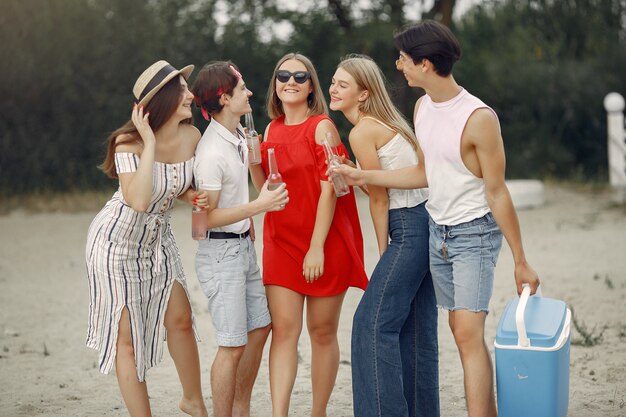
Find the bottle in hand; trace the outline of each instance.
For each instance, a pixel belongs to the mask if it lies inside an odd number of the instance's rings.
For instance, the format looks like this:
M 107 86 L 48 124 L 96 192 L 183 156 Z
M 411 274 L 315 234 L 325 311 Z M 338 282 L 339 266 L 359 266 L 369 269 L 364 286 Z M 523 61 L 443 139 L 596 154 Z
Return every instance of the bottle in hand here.
M 255 129 L 253 120 L 252 113 L 248 113 L 244 115 L 245 119 L 245 127 L 246 125 L 245 133 L 247 144 L 249 151 L 248 157 L 249 165 L 255 165 L 261 163 L 261 156 L 259 140 L 259 136 Z
M 268 148 L 268 163 L 270 172 L 267 178 L 268 186 L 268 190 L 274 190 L 278 188 L 282 183 L 283 185 L 283 180 L 281 174 L 279 173 L 276 159 L 273 148 Z
M 195 240 L 202 240 L 206 239 L 207 232 L 208 228 L 208 222 L 206 209 L 194 205 L 192 208 L 192 238 Z M 202 184 L 199 180 L 196 185 L 196 191 L 201 190 Z
M 326 132 L 326 137 L 323 143 L 324 152 L 327 159 L 329 169 L 335 168 L 340 166 L 340 161 L 338 155 L 334 151 L 329 142 L 332 140 L 332 135 L 330 132 Z M 338 173 L 331 172 L 330 176 L 329 178 L 333 186 L 336 196 L 340 197 L 350 193 L 350 189 L 342 175 Z

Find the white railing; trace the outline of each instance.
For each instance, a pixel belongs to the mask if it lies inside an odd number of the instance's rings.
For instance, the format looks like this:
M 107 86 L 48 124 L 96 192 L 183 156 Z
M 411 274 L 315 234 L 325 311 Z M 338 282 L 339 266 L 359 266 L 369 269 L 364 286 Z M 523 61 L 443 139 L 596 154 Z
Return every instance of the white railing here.
M 611 92 L 604 97 L 604 106 L 607 112 L 608 144 L 609 182 L 614 191 L 614 200 L 619 203 L 626 203 L 626 131 L 624 121 L 624 115 L 625 101 L 623 96 L 616 92 Z

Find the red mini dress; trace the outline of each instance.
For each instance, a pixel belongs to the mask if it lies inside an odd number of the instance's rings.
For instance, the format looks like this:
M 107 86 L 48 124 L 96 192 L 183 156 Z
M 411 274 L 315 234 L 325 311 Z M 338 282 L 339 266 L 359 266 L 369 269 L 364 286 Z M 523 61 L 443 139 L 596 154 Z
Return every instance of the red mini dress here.
M 279 170 L 289 193 L 289 202 L 283 211 L 265 213 L 263 233 L 264 237 L 263 256 L 263 281 L 265 285 L 279 285 L 305 295 L 316 296 L 334 296 L 346 291 L 349 286 L 365 289 L 368 281 L 364 268 L 363 242 L 353 189 L 348 195 L 337 198 L 334 216 L 324 247 L 324 274 L 312 283 L 307 283 L 303 275 L 303 260 L 308 251 L 315 222 L 318 202 L 321 192 L 320 181 L 327 181 L 325 157 L 323 147 L 315 143 L 315 130 L 320 121 L 331 118 L 324 114 L 310 117 L 303 123 L 296 125 L 285 125 L 283 116 L 271 122 L 266 140 L 261 144 L 262 166 L 267 176 L 269 171 L 266 149 L 273 147 Z M 337 152 L 347 155 L 345 147 L 340 145 Z

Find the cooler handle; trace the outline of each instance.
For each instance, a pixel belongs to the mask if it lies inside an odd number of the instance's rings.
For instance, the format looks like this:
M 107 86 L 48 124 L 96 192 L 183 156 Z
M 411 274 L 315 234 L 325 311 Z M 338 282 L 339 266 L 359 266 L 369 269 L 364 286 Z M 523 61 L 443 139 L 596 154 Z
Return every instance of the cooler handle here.
M 528 284 L 524 284 L 522 293 L 520 297 L 515 316 L 516 320 L 516 324 L 518 336 L 518 347 L 530 347 L 530 341 L 527 336 L 526 328 L 524 318 L 525 311 L 526 307 L 530 294 L 531 289 Z

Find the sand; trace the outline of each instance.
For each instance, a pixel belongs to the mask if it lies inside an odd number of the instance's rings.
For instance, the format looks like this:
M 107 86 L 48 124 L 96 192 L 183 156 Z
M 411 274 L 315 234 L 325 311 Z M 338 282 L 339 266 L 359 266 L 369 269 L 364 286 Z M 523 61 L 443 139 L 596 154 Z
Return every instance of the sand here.
M 0 401 L 0 416 L 127 416 L 114 374 L 102 375 L 97 370 L 97 353 L 85 347 L 88 293 L 84 262 L 84 248 L 87 229 L 97 210 L 78 212 L 37 213 L 16 210 L 0 217 Z M 569 416 L 626 416 L 626 207 L 611 205 L 609 191 L 551 185 L 546 187 L 546 203 L 543 207 L 519 212 L 527 257 L 542 278 L 544 296 L 565 300 L 574 310 L 576 319 L 594 336 L 603 335 L 596 345 L 587 347 L 576 343 L 583 338 L 574 328 L 572 334 Z M 205 398 L 210 407 L 209 370 L 216 349 L 205 300 L 196 280 L 193 261 L 197 243 L 190 238 L 190 211 L 181 204 L 174 211 L 172 221 L 187 275 L 199 331 L 202 341 L 199 345 Z M 447 313 L 439 312 L 441 416 L 466 416 L 460 362 L 447 323 Z M 329 416 L 351 416 L 350 338 L 351 319 L 362 292 L 350 289 L 345 301 L 340 328 L 341 362 L 336 386 L 329 405 Z M 167 352 L 161 364 L 149 371 L 147 378 L 154 416 L 182 415 L 177 406 L 181 391 L 173 363 Z M 505 243 L 497 266 L 494 293 L 486 326 L 486 338 L 492 354 L 496 327 L 506 302 L 515 295 L 512 258 Z M 292 399 L 292 416 L 309 415 L 311 402 L 309 341 L 305 331 L 300 342 L 301 361 Z M 253 395 L 253 415 L 258 417 L 271 415 L 266 350 Z M 377 250 L 365 198 L 359 192 L 358 202 L 366 244 L 366 266 L 369 274 L 377 261 Z M 262 218 L 256 218 L 259 255 Z

